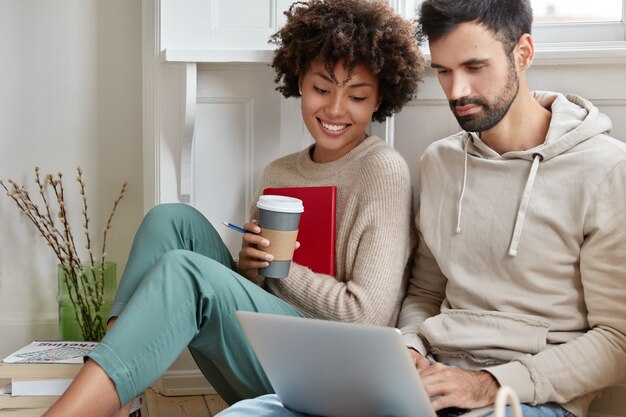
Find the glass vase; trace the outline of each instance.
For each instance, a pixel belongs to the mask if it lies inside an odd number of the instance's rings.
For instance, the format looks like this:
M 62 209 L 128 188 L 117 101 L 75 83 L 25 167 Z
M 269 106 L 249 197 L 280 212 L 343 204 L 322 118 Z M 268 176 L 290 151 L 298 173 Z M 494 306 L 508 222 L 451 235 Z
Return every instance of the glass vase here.
M 106 330 L 106 322 L 111 309 L 116 289 L 116 264 L 112 262 L 106 262 L 103 269 L 101 264 L 74 266 L 58 264 L 58 294 L 57 299 L 59 307 L 59 336 L 61 340 L 82 341 L 100 341 Z

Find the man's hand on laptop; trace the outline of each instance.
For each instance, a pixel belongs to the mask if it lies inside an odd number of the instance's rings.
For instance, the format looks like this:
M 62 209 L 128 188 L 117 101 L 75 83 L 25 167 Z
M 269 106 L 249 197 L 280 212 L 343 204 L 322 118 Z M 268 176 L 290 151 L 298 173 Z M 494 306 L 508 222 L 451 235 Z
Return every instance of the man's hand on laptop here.
M 433 409 L 438 410 L 450 407 L 473 409 L 487 406 L 494 402 L 499 386 L 497 380 L 489 373 L 485 371 L 469 371 L 447 366 L 436 362 L 420 371 L 420 377 L 425 388 L 432 401 Z
M 414 364 L 418 371 L 420 371 L 424 369 L 430 365 L 430 363 L 429 359 L 425 357 L 415 350 L 415 349 L 408 347 L 408 350 L 410 354 L 412 360 Z

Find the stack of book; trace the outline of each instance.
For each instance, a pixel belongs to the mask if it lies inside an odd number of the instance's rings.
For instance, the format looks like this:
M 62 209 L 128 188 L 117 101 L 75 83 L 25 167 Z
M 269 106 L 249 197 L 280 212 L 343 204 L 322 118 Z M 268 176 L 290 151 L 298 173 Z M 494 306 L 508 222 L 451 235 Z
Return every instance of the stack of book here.
M 52 405 L 65 390 L 82 367 L 84 356 L 98 344 L 94 342 L 47 341 L 34 341 L 5 358 L 0 364 L 0 417 L 6 416 L 23 417 L 39 417 Z M 129 417 L 141 417 L 145 399 L 141 396 L 135 399 Z

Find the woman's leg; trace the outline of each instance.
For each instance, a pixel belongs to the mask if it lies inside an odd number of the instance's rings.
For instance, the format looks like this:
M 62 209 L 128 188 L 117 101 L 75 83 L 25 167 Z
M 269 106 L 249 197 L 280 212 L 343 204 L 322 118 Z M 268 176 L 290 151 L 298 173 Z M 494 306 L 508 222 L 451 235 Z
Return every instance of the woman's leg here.
M 166 253 L 172 250 L 183 249 L 199 253 L 217 261 L 234 270 L 235 265 L 230 253 L 217 232 L 206 218 L 197 210 L 189 205 L 181 204 L 162 204 L 152 208 L 145 216 L 135 236 L 126 266 L 121 278 L 120 282 L 111 311 L 110 316 L 115 317 L 120 314 L 151 267 Z
M 89 415 L 93 417 L 108 417 L 114 414 L 119 408 L 119 402 L 116 390 L 114 384 L 108 376 L 95 362 L 88 360 L 65 392 L 43 415 L 45 417 L 64 417 Z
M 287 315 L 301 315 L 294 307 L 263 290 L 223 265 L 202 255 L 188 251 L 176 250 L 166 253 L 147 274 L 110 332 L 90 355 L 107 373 L 114 382 L 123 404 L 141 392 L 167 369 L 185 347 L 189 346 L 201 369 L 225 401 L 232 402 L 271 392 L 271 387 L 243 333 L 234 314 L 237 310 L 257 311 Z
M 145 275 L 111 330 L 89 356 L 108 377 L 114 386 L 117 396 L 114 406 L 118 408 L 139 394 L 166 370 L 186 346 L 190 348 L 202 371 L 223 398 L 230 403 L 273 391 L 234 314 L 238 310 L 257 311 L 277 314 L 302 316 L 295 308 L 243 278 L 226 266 L 203 255 L 183 250 L 174 250 L 163 255 Z M 76 392 L 89 392 L 91 383 L 100 380 L 93 376 L 89 378 L 77 378 L 68 393 L 75 398 L 84 395 Z M 108 408 L 103 407 L 104 415 L 90 406 L 91 415 L 107 416 Z M 66 410 L 60 407 L 57 415 L 72 416 Z M 73 387 L 80 382 L 84 385 L 83 389 Z M 101 389 L 108 392 L 108 384 L 103 384 Z
M 203 254 L 231 268 L 235 266 L 231 256 L 219 235 L 213 227 L 203 215 L 193 207 L 183 204 L 162 204 L 152 208 L 145 216 L 135 236 L 127 264 L 118 289 L 113 307 L 110 315 L 113 320 L 109 322 L 108 329 L 123 309 L 150 267 L 166 252 L 176 249 L 185 249 Z M 129 403 L 126 409 L 131 408 Z

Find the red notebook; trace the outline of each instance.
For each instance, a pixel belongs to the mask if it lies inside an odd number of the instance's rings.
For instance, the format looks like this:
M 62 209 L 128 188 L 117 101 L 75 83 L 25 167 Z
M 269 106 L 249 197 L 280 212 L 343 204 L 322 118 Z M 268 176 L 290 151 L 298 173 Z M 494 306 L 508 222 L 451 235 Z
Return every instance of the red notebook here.
M 297 198 L 303 200 L 304 210 L 300 219 L 298 235 L 297 239 L 300 243 L 300 247 L 294 252 L 294 262 L 307 267 L 318 273 L 334 276 L 335 234 L 336 208 L 336 186 L 316 186 L 314 187 L 302 187 L 268 188 L 264 189 L 263 194 L 282 195 Z

